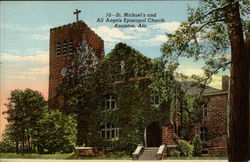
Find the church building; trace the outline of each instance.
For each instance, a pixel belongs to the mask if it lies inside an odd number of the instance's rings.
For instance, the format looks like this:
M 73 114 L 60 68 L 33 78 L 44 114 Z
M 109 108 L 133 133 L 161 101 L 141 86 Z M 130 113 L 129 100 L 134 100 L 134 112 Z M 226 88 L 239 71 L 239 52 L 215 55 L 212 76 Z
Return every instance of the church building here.
M 80 66 L 85 72 L 90 71 L 87 75 L 79 75 L 85 78 L 82 86 L 77 87 L 72 94 L 77 94 L 70 106 L 70 108 L 78 111 L 77 119 L 78 125 L 77 143 L 79 146 L 84 145 L 101 148 L 108 147 L 133 152 L 137 145 L 142 145 L 146 147 L 158 147 L 164 144 L 170 147 L 176 147 L 180 132 L 181 124 L 180 110 L 181 102 L 176 96 L 183 91 L 181 83 L 178 83 L 171 74 L 164 77 L 169 77 L 166 85 L 159 84 L 153 71 L 162 65 L 155 60 L 149 59 L 142 54 L 131 47 L 123 43 L 118 43 L 110 53 L 104 56 L 104 41 L 96 34 L 82 21 L 78 21 L 73 23 L 50 29 L 50 63 L 49 86 L 49 107 L 52 109 L 58 109 L 62 112 L 65 112 L 65 105 L 68 99 L 60 93 L 59 88 L 63 81 L 69 74 L 70 68 L 75 58 L 80 56 L 83 61 Z M 208 142 L 207 149 L 203 150 L 205 154 L 226 155 L 226 132 L 227 118 L 226 114 L 227 90 L 223 88 L 223 91 L 215 90 L 205 93 L 203 96 L 207 103 L 207 107 L 203 110 L 203 119 L 190 127 L 190 140 L 197 134 L 201 136 L 202 140 Z M 164 100 L 164 85 L 168 93 L 174 89 L 173 95 L 169 98 Z M 88 48 L 90 52 L 87 54 L 83 48 Z

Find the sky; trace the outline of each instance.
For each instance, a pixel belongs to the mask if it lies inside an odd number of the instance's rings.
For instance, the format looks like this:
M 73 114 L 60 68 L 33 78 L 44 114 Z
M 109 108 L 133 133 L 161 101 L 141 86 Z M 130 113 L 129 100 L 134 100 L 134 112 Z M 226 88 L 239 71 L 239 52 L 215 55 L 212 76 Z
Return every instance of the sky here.
M 135 2 L 131 1 L 68 1 L 26 1 L 0 1 L 0 26 L 1 30 L 0 37 L 0 106 L 0 113 L 6 109 L 2 104 L 7 103 L 7 99 L 10 95 L 11 90 L 29 88 L 37 90 L 43 94 L 47 100 L 48 96 L 49 53 L 49 29 L 55 27 L 60 26 L 74 22 L 76 18 L 73 12 L 77 9 L 82 10 L 78 18 L 83 21 L 104 40 L 105 50 L 105 54 L 109 53 L 112 48 L 119 42 L 124 42 L 136 49 L 146 56 L 151 58 L 155 58 L 161 56 L 160 48 L 162 44 L 167 41 L 166 32 L 174 32 L 179 26 L 181 22 L 187 20 L 187 6 L 196 7 L 199 1 L 139 1 Z M 110 13 L 114 15 L 119 12 L 122 16 L 124 13 L 147 14 L 155 15 L 154 19 L 164 19 L 165 22 L 146 22 L 147 28 L 114 28 L 115 23 L 109 22 L 97 22 L 98 18 L 106 20 L 105 16 Z M 182 59 L 178 71 L 188 75 L 195 74 L 202 74 L 202 62 L 194 62 L 188 59 Z M 220 88 L 221 76 L 215 76 L 211 86 Z M 112 16 L 109 18 L 114 19 L 119 17 Z M 0 125 L 3 125 L 4 121 L 2 119 Z

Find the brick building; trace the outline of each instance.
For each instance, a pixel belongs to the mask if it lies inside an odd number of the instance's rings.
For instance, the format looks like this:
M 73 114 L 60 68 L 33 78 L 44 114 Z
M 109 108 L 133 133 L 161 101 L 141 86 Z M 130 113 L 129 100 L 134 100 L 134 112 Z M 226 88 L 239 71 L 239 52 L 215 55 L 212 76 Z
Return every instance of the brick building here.
M 203 154 L 215 155 L 221 155 L 219 156 L 226 155 L 227 153 L 227 132 L 228 126 L 227 128 L 228 120 L 228 95 L 229 81 L 229 77 L 227 76 L 223 76 L 222 79 L 222 90 L 214 91 L 216 92 L 205 93 L 203 94 L 203 98 L 206 104 L 202 111 L 202 117 L 200 121 L 196 123 L 193 124 L 193 127 L 190 134 L 194 137 L 196 135 L 200 135 L 201 139 L 205 144 L 203 150 Z
M 78 47 L 83 43 L 84 39 L 86 42 L 94 52 L 94 56 L 91 56 L 96 60 L 95 64 L 99 63 L 103 59 L 104 55 L 104 44 L 102 39 L 97 35 L 82 21 L 78 21 L 73 23 L 57 27 L 50 29 L 50 53 L 49 70 L 50 68 L 49 75 L 49 95 L 50 107 L 53 107 L 53 104 L 56 105 L 56 108 L 62 109 L 64 105 L 64 101 L 63 96 L 57 94 L 58 87 L 61 83 L 64 76 L 71 61 L 75 57 Z
M 99 37 L 82 21 L 78 21 L 78 22 L 54 28 L 50 30 L 50 64 L 49 87 L 49 100 L 57 101 L 57 108 L 62 109 L 64 104 L 63 96 L 57 95 L 57 89 L 64 77 L 65 69 L 70 64 L 76 53 L 77 49 L 84 39 L 87 43 L 92 49 L 93 49 L 97 63 L 103 62 L 101 66 L 104 65 L 109 67 L 105 74 L 112 73 L 113 77 L 109 79 L 114 87 L 139 84 L 150 84 L 150 78 L 145 77 L 145 74 L 138 77 L 131 68 L 136 66 L 134 64 L 128 65 L 126 60 L 130 57 L 141 59 L 145 62 L 149 62 L 148 58 L 140 55 L 131 55 L 128 53 L 118 53 L 109 57 L 105 60 L 104 55 L 104 47 L 103 40 Z M 190 131 L 190 138 L 194 137 L 195 134 L 199 134 L 202 140 L 208 143 L 202 152 L 212 155 L 226 155 L 227 151 L 227 122 L 228 118 L 227 113 L 228 89 L 229 77 L 223 77 L 222 90 L 214 89 L 210 87 L 206 87 L 203 97 L 207 104 L 202 113 L 203 116 L 200 122 L 194 123 L 192 128 Z M 158 146 L 162 144 L 171 145 L 176 145 L 176 141 L 178 138 L 180 122 L 178 116 L 178 111 L 176 110 L 174 114 L 174 125 L 164 125 L 162 121 L 157 120 L 143 121 L 137 130 L 141 137 L 139 139 L 147 146 Z M 97 131 L 100 137 L 108 139 L 115 139 L 123 134 L 128 135 L 122 131 L 122 129 L 118 124 L 108 121 L 100 122 L 101 128 Z M 113 94 L 117 91 L 112 88 L 108 88 L 100 94 L 104 96 L 103 101 L 105 109 L 119 112 L 118 107 L 122 107 L 119 102 L 117 103 L 118 98 Z M 156 105 L 160 105 L 160 101 L 159 96 L 145 93 L 144 95 L 149 99 L 148 105 L 141 105 L 146 109 L 156 108 L 150 105 L 150 97 Z M 131 72 L 132 72 L 130 76 L 121 75 L 123 70 L 123 64 Z M 193 87 L 193 90 L 190 95 L 193 95 L 199 91 Z M 105 65 L 111 60 L 117 64 Z M 140 100 L 141 95 L 135 95 L 134 98 Z M 138 104 L 137 100 L 130 104 L 131 106 Z M 142 87 L 143 92 L 148 90 L 142 86 Z M 184 86 L 189 86 L 189 83 L 185 83 Z M 124 126 L 126 129 L 128 121 L 127 121 Z M 135 53 L 133 49 L 131 53 Z M 161 109 L 158 107 L 157 111 Z M 118 78 L 113 76 L 119 76 Z

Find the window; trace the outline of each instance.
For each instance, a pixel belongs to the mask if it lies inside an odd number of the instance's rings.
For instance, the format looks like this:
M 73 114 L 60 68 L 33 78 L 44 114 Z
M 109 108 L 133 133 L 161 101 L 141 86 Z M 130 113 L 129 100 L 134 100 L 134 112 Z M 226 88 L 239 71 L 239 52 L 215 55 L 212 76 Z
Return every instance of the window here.
M 151 96 L 151 104 L 154 105 L 159 105 L 160 103 L 160 96 L 156 93 L 152 93 Z
M 73 40 L 70 40 L 69 47 L 69 53 L 72 53 L 73 51 Z
M 208 109 L 206 107 L 202 109 L 202 116 L 205 117 L 207 116 Z
M 93 65 L 97 65 L 98 63 L 98 59 L 96 55 L 94 54 L 93 53 L 92 63 Z
M 59 41 L 57 44 L 56 54 L 59 55 L 61 54 L 61 43 Z
M 67 52 L 67 43 L 68 42 L 64 41 L 63 46 L 63 54 L 66 54 Z
M 201 127 L 200 130 L 200 137 L 202 141 L 207 141 L 207 128 L 205 127 Z
M 151 93 L 151 104 L 154 105 L 159 105 L 160 103 L 160 97 L 159 93 L 155 90 L 154 89 Z
M 121 66 L 121 74 L 125 74 L 125 61 L 123 59 L 120 64 Z
M 107 94 L 109 95 L 105 95 L 104 98 L 104 107 L 107 109 L 115 109 L 116 107 L 116 102 L 115 95 L 113 94 Z
M 101 126 L 100 127 L 100 135 L 103 139 L 104 138 L 110 139 L 119 137 L 119 127 L 118 129 L 116 124 L 109 123 L 107 123 Z

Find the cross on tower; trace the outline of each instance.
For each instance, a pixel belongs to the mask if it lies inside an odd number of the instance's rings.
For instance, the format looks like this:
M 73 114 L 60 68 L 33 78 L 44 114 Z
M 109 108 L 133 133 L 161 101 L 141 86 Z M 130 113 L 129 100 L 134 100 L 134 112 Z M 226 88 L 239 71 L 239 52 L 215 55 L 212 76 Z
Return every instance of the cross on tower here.
M 77 10 L 73 13 L 76 14 L 76 20 L 78 23 L 78 16 L 81 11 L 82 10 L 75 9 Z

